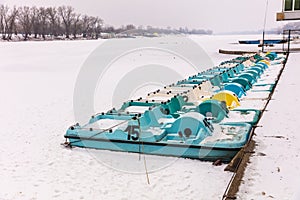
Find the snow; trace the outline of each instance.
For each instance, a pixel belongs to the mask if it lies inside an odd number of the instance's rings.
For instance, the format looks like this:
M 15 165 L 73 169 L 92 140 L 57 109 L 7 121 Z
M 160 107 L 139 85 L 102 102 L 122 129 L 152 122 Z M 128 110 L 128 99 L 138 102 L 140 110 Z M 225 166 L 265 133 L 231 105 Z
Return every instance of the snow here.
M 147 100 L 152 101 L 152 100 L 157 101 L 163 102 L 169 100 L 171 96 L 172 95 L 166 95 L 159 93 L 158 95 L 147 97 Z
M 0 174 L 0 200 L 23 199 L 158 199 L 217 199 L 221 198 L 232 174 L 224 171 L 225 165 L 216 167 L 210 162 L 204 162 L 196 160 L 155 156 L 146 156 L 147 166 L 149 173 L 150 185 L 147 184 L 143 159 L 140 160 L 138 154 L 91 150 L 78 148 L 66 149 L 60 144 L 64 142 L 63 136 L 67 128 L 74 123 L 73 106 L 73 92 L 78 72 L 88 55 L 103 41 L 78 41 L 1 43 L 0 53 L 1 57 L 0 70 L 0 89 L 2 94 L 0 100 L 1 109 Z M 206 38 L 202 40 L 203 44 Z
M 231 122 L 249 122 L 253 121 L 253 120 L 255 116 L 255 112 L 250 112 L 246 114 L 242 114 L 241 112 L 236 112 L 232 111 L 228 113 L 228 118 L 224 118 L 222 121 L 222 123 Z
M 85 129 L 89 129 L 92 128 L 94 130 L 99 130 L 100 127 L 101 129 L 102 130 L 106 130 L 112 128 L 110 127 L 115 127 L 120 124 L 122 124 L 126 122 L 126 120 L 109 119 L 102 119 L 100 120 L 99 120 L 91 124 L 86 124 L 88 125 L 84 126 Z
M 0 156 L 0 199 L 8 200 L 15 199 L 143 199 L 220 199 L 233 173 L 224 171 L 225 165 L 213 166 L 211 162 L 204 162 L 196 160 L 148 155 L 145 157 L 150 181 L 148 186 L 145 173 L 144 157 L 137 154 L 95 150 L 77 148 L 67 149 L 60 145 L 64 140 L 63 136 L 67 128 L 74 123 L 73 93 L 77 76 L 82 65 L 92 51 L 104 41 L 77 41 L 1 43 L 0 53 L 1 57 L 0 70 L 0 90 L 2 94 L 0 100 L 1 110 L 0 114 L 1 124 Z M 296 71 L 297 58 L 292 55 L 288 64 L 292 65 L 283 76 L 284 82 L 280 83 L 278 90 L 270 104 L 267 112 L 260 123 L 264 125 L 260 132 L 255 139 L 260 148 L 256 153 L 263 152 L 268 156 L 254 156 L 245 177 L 247 185 L 243 185 L 239 194 L 241 199 L 260 198 L 263 191 L 268 195 L 273 195 L 282 199 L 288 199 L 294 195 L 300 183 L 294 177 L 299 177 L 299 171 L 297 167 L 299 147 L 295 144 L 300 140 L 296 130 L 297 120 L 296 116 L 300 109 L 295 108 L 298 98 Z M 192 36 L 191 38 L 205 49 L 215 64 L 237 56 L 217 54 L 219 48 L 231 49 L 239 39 L 256 39 L 248 36 Z M 110 101 L 104 101 L 101 93 L 95 96 L 98 100 L 96 107 L 102 108 L 97 113 L 110 108 Z M 261 107 L 265 102 L 245 100 L 250 106 L 257 102 L 257 107 Z M 156 57 L 152 52 L 144 52 L 146 58 Z M 168 56 L 160 54 L 162 62 L 168 63 Z M 177 70 L 182 61 L 171 62 Z M 145 94 L 143 89 L 135 92 L 132 96 Z M 135 62 L 130 68 L 142 63 L 143 59 Z M 104 94 L 109 96 L 111 88 L 107 87 Z M 133 64 L 129 59 L 125 58 L 127 65 Z M 119 70 L 118 73 L 121 77 L 125 70 Z M 184 75 L 193 72 L 188 68 Z M 274 189 L 275 181 L 282 184 L 276 185 Z M 282 102 L 286 102 L 287 106 L 282 106 Z M 131 55 L 137 59 L 138 54 Z M 270 137 L 275 135 L 283 138 Z M 123 60 L 119 60 L 115 67 Z M 266 185 L 265 182 L 274 183 Z M 289 155 L 286 154 L 289 147 Z M 274 120 L 279 123 L 274 124 Z
M 264 99 L 268 98 L 268 97 L 270 93 L 271 92 L 267 92 L 261 91 L 262 92 L 254 91 L 248 91 L 247 94 L 248 95 L 243 98 L 244 100 L 251 99 Z
M 126 112 L 139 113 L 143 113 L 150 108 L 148 107 L 150 106 L 130 106 L 126 108 L 125 111 Z
M 298 76 L 299 71 L 298 67 L 300 53 L 290 54 L 290 55 L 285 69 L 273 95 L 272 99 L 267 107 L 268 112 L 264 113 L 259 123 L 260 127 L 255 130 L 254 140 L 256 144 L 255 153 L 251 156 L 250 161 L 246 169 L 244 177 L 238 195 L 239 199 L 292 199 L 296 200 L 300 199 L 300 181 L 298 178 L 300 175 L 299 165 L 300 161 L 299 154 L 300 150 L 299 143 L 300 139 L 299 130 L 299 119 L 300 109 L 299 105 L 300 96 L 300 92 L 298 87 L 300 83 Z

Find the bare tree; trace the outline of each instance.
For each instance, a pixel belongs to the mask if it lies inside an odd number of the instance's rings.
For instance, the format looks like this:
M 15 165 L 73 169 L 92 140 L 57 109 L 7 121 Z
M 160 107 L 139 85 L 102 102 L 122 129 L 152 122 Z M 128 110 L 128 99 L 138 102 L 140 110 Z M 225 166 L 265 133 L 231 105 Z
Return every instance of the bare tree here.
M 40 29 L 40 33 L 45 41 L 46 38 L 45 37 L 48 27 L 49 22 L 48 19 L 48 14 L 46 8 L 42 7 L 39 8 L 40 24 L 41 28 Z
M 9 9 L 9 7 L 7 6 L 2 5 L 0 6 L 1 24 L 1 28 L 2 38 L 5 40 L 11 40 L 13 32 L 17 32 L 13 30 L 17 29 L 16 28 L 16 19 L 18 12 L 18 11 L 15 6 L 13 9 Z
M 5 28 L 4 23 L 4 12 L 3 14 L 4 10 L 4 6 L 2 5 L 0 5 L 0 33 L 3 34 L 4 30 L 4 26 Z
M 112 26 L 108 26 L 104 28 L 103 27 L 103 31 L 107 33 L 114 33 L 115 32 L 115 28 Z
M 50 22 L 50 35 L 55 36 L 59 35 L 58 34 L 58 26 L 60 26 L 59 21 L 59 16 L 56 8 L 54 7 L 50 7 L 46 9 L 48 18 Z
M 103 24 L 103 20 L 101 18 L 97 17 L 96 16 L 96 20 L 94 24 L 94 28 L 96 35 L 96 39 L 98 39 L 102 29 Z
M 136 29 L 136 28 L 133 24 L 129 24 L 127 25 L 126 25 L 125 29 L 126 31 Z
M 41 29 L 40 22 L 40 15 L 39 10 L 38 8 L 34 6 L 34 8 L 33 6 L 30 10 L 31 14 L 30 12 L 31 19 L 32 29 L 34 34 L 34 38 L 38 38 L 37 37 L 40 32 L 40 27 Z
M 24 40 L 27 40 L 29 35 L 31 35 L 32 25 L 32 16 L 31 9 L 29 7 L 25 6 L 19 8 L 19 13 L 18 17 L 20 25 L 22 29 L 23 37 L 24 35 Z
M 93 38 L 98 38 L 100 33 L 102 29 L 103 24 L 103 20 L 101 18 L 97 17 L 90 16 L 84 15 L 82 18 L 82 29 L 83 37 L 86 38 L 86 37 Z
M 74 18 L 72 26 L 72 29 L 73 37 L 76 38 L 76 35 L 80 32 L 82 24 L 81 18 L 81 14 L 74 14 L 73 18 L 74 16 Z
M 88 34 L 89 30 L 90 32 L 91 27 L 92 17 L 85 15 L 82 17 L 82 29 L 83 37 L 86 38 Z
M 70 6 L 62 6 L 58 8 L 58 12 L 59 14 L 62 18 L 62 19 L 64 26 L 65 30 L 66 38 L 69 38 L 72 21 L 74 20 L 74 14 L 73 12 L 74 10 L 75 9 Z
M 28 40 L 31 34 L 34 33 L 34 38 L 38 38 L 42 37 L 45 41 L 46 35 L 50 35 L 55 37 L 60 36 L 65 36 L 65 38 L 70 38 L 71 33 L 75 39 L 79 35 L 83 35 L 84 38 L 88 38 L 95 39 L 99 38 L 101 31 L 114 32 L 118 31 L 113 26 L 103 29 L 103 20 L 98 17 L 83 15 L 74 12 L 74 8 L 70 6 L 62 6 L 57 8 L 53 7 L 47 7 L 49 8 L 42 7 L 38 8 L 34 6 L 35 7 L 30 7 L 26 6 L 17 8 L 10 9 L 8 6 L 0 5 L 0 34 L 2 34 L 2 38 L 7 40 L 11 40 L 13 33 L 18 34 L 22 34 L 24 40 Z M 130 25 L 125 28 L 130 29 L 133 27 Z
M 91 17 L 90 21 L 91 20 L 90 24 L 91 22 L 90 36 L 93 38 L 97 39 L 99 38 L 99 34 L 100 34 L 103 23 L 103 20 L 98 17 Z

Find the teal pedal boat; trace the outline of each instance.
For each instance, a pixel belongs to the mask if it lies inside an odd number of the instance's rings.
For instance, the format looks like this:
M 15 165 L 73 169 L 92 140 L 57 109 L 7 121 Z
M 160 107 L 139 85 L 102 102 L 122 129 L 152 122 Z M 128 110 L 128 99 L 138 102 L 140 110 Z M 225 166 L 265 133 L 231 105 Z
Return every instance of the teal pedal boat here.
M 228 163 L 242 147 L 248 142 L 252 132 L 252 127 L 256 125 L 261 115 L 263 105 L 269 95 L 274 89 L 276 78 L 280 68 L 273 68 L 272 64 L 276 65 L 282 63 L 286 58 L 279 57 L 273 52 L 264 57 L 258 54 L 247 56 L 242 56 L 222 63 L 217 67 L 212 68 L 166 86 L 148 94 L 146 97 L 127 101 L 119 108 L 93 115 L 85 126 L 76 124 L 68 128 L 65 135 L 66 141 L 65 146 L 88 148 L 166 156 L 171 156 L 213 161 L 220 160 Z
M 244 123 L 222 123 L 213 125 L 206 120 L 201 114 L 194 112 L 190 112 L 182 115 L 176 119 L 169 118 L 162 120 L 158 120 L 155 116 L 154 111 L 146 111 L 143 115 L 137 116 L 125 116 L 101 115 L 101 117 L 95 118 L 82 127 L 78 124 L 70 127 L 64 136 L 69 140 L 69 145 L 86 148 L 103 149 L 117 151 L 133 152 L 137 153 L 180 157 L 214 161 L 219 159 L 225 162 L 230 161 L 235 155 L 247 142 L 252 128 L 250 124 Z

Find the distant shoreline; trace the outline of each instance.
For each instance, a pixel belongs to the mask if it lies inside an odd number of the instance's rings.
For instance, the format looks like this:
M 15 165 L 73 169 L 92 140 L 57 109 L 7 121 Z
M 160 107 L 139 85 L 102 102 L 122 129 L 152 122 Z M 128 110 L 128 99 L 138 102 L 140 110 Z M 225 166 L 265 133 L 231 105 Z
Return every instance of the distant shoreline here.
M 261 34 L 257 33 L 250 34 L 248 33 L 241 34 L 239 33 L 233 33 L 229 34 L 225 33 L 207 34 L 154 34 L 138 35 L 134 35 L 123 33 L 119 34 L 109 33 L 101 33 L 103 34 L 99 34 L 99 36 L 95 37 L 83 37 L 82 35 L 78 35 L 75 37 L 70 37 L 68 38 L 64 35 L 57 36 L 47 35 L 43 39 L 42 35 L 35 37 L 34 34 L 27 36 L 27 39 L 25 40 L 22 34 L 12 35 L 12 39 L 8 40 L 9 39 L 4 39 L 2 38 L 2 34 L 0 34 L 0 42 L 33 42 L 54 41 L 90 41 L 102 39 L 122 39 L 126 38 L 130 39 L 142 37 L 147 38 L 155 38 L 165 36 L 180 36 L 184 35 L 191 36 L 222 36 L 222 35 L 226 36 L 230 35 L 235 36 L 249 35 L 250 36 L 258 36 Z M 282 34 L 271 33 L 267 35 L 269 35 L 282 37 Z M 254 38 L 250 38 L 248 39 L 252 39 Z

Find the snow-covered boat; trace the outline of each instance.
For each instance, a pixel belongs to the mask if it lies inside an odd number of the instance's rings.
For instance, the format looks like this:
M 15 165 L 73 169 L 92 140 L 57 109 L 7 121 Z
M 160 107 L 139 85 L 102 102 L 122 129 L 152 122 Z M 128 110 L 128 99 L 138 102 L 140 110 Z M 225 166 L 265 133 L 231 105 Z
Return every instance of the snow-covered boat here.
M 235 59 L 221 63 L 221 65 L 205 71 L 150 93 L 146 97 L 127 101 L 118 109 L 112 109 L 104 113 L 93 115 L 87 124 L 83 125 L 75 124 L 68 129 L 65 135 L 67 140 L 66 145 L 71 146 L 129 152 L 200 159 L 205 160 L 215 160 L 230 161 L 234 156 L 248 141 L 252 130 L 252 126 L 257 124 L 262 110 L 251 107 L 240 107 L 242 101 L 247 101 L 248 94 L 258 96 L 257 100 L 263 101 L 273 91 L 277 73 L 265 75 L 267 68 L 271 65 L 270 61 L 280 63 L 285 57 L 278 58 L 276 53 L 269 53 L 262 56 L 256 55 L 239 57 Z M 274 79 L 264 79 L 270 76 Z
M 153 121 L 156 110 L 148 111 L 139 117 L 129 117 L 120 116 L 102 115 L 99 120 L 81 127 L 79 125 L 70 127 L 66 135 L 73 147 L 74 146 L 121 151 L 170 156 L 182 157 L 209 160 L 221 159 L 228 162 L 240 149 L 248 140 L 251 129 L 251 125 L 246 123 L 222 123 L 214 127 L 206 120 L 204 116 L 196 112 L 191 112 L 184 114 L 177 118 L 161 118 L 157 121 Z M 114 127 L 99 129 L 106 123 L 119 123 Z M 159 121 L 165 121 L 162 126 Z

